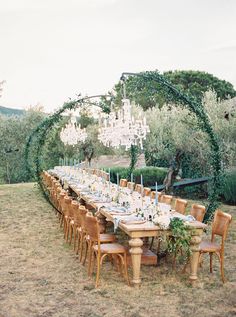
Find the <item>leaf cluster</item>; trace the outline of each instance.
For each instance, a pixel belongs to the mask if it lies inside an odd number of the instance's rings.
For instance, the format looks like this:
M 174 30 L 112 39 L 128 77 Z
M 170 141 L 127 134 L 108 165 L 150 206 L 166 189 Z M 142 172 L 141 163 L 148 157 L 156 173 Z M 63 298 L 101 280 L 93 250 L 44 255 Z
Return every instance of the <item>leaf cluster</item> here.
M 191 240 L 191 232 L 188 227 L 184 223 L 182 219 L 176 218 L 172 218 L 170 222 L 170 223 L 169 227 L 171 231 L 171 235 L 167 241 L 168 245 L 168 251 L 173 254 L 174 254 L 175 258 L 181 250 L 186 256 L 188 258 L 191 254 L 190 244 Z

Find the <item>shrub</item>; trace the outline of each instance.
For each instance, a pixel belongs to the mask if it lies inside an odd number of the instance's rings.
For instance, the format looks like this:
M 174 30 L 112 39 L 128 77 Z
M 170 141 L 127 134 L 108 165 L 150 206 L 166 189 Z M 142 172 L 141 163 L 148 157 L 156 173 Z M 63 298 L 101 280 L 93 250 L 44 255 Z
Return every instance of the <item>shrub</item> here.
M 156 181 L 158 184 L 162 184 L 167 173 L 167 168 L 153 167 L 144 167 L 146 168 L 141 168 L 134 170 L 133 175 L 133 180 L 136 184 L 141 182 L 141 175 L 143 176 L 143 180 L 144 186 L 154 186 Z M 119 167 L 114 167 L 110 169 L 111 182 L 117 183 L 117 172 L 119 175 L 119 179 L 123 178 L 128 179 L 129 172 L 129 168 Z M 106 168 L 105 168 L 106 171 L 110 170 Z
M 112 183 L 116 183 L 117 181 L 117 172 L 119 175 L 119 179 L 124 178 L 124 179 L 128 179 L 129 168 L 121 167 L 114 167 L 110 168 L 110 178 Z M 109 170 L 109 168 L 106 167 L 105 170 L 107 173 Z
M 162 184 L 164 180 L 168 170 L 167 168 L 159 167 L 150 167 L 149 165 L 149 167 L 137 169 L 134 172 L 134 179 L 136 183 L 140 183 L 141 181 L 141 175 L 143 176 L 143 180 L 144 186 L 154 186 L 156 181 L 158 185 L 159 184 Z
M 234 168 L 232 169 L 227 171 L 226 174 L 224 183 L 222 187 L 222 195 L 224 200 L 228 203 L 236 204 L 236 168 Z

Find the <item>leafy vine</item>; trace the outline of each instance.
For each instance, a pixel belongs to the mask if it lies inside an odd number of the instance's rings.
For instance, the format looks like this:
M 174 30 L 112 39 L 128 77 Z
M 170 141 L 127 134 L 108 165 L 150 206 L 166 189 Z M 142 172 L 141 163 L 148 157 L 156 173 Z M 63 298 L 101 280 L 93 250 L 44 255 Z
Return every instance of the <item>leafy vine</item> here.
M 191 232 L 181 219 L 177 218 L 172 218 L 174 219 L 171 219 L 169 227 L 171 231 L 171 235 L 167 241 L 168 246 L 167 248 L 169 253 L 172 253 L 176 259 L 179 252 L 183 252 L 187 259 L 190 257 L 191 253 L 190 245 L 191 239 Z

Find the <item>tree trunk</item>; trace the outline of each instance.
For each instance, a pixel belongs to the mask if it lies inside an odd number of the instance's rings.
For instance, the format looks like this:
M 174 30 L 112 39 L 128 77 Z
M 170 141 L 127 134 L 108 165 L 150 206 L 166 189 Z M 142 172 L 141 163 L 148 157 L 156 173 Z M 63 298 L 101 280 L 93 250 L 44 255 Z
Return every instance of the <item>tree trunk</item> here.
M 181 160 L 183 153 L 182 151 L 178 150 L 175 156 L 172 161 L 166 176 L 164 180 L 163 184 L 165 187 L 163 191 L 165 193 L 173 193 L 173 183 L 175 182 L 176 178 L 177 174 L 178 175 L 181 163 Z
M 6 168 L 7 180 L 10 185 L 10 178 L 9 165 L 8 160 L 6 163 Z

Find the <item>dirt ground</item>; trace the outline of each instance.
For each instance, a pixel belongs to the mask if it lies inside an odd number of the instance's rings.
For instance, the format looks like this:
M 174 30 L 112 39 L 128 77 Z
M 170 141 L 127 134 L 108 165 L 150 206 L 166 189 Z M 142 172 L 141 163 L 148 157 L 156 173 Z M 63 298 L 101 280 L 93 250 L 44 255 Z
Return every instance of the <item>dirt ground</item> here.
M 170 264 L 161 261 L 160 265 L 156 267 L 142 267 L 142 287 L 137 290 L 126 285 L 122 277 L 112 269 L 110 263 L 105 263 L 102 270 L 101 285 L 99 289 L 94 289 L 94 279 L 87 278 L 86 267 L 80 264 L 70 247 L 65 244 L 62 233 L 59 227 L 57 218 L 52 208 L 45 200 L 35 184 L 29 183 L 28 184 L 6 185 L 0 186 L 0 317 L 7 317 L 77 317 L 82 316 L 99 317 L 103 316 L 110 317 L 132 317 L 155 316 L 161 317 L 194 316 L 212 316 L 227 317 L 236 316 L 236 273 L 235 269 L 236 257 L 235 239 L 236 235 L 236 207 L 223 205 L 223 209 L 234 215 L 234 221 L 231 226 L 226 244 L 225 270 L 228 281 L 224 286 L 220 280 L 218 260 L 214 260 L 214 273 L 210 276 L 207 257 L 199 273 L 199 281 L 196 288 L 190 287 L 187 274 L 181 274 L 181 265 L 177 265 L 177 271 L 173 272 Z

